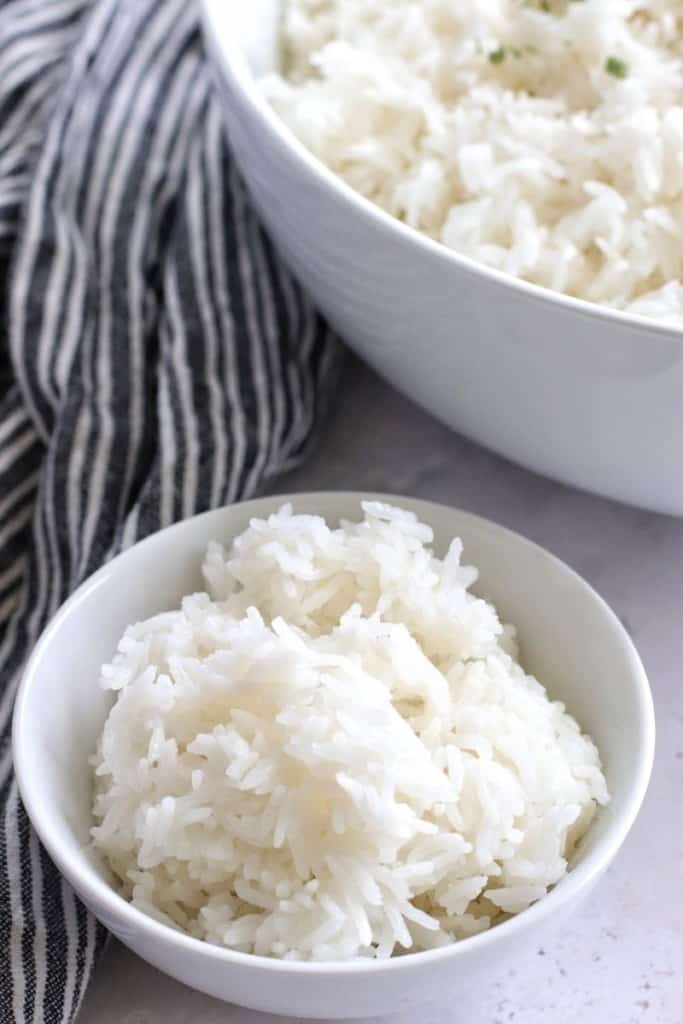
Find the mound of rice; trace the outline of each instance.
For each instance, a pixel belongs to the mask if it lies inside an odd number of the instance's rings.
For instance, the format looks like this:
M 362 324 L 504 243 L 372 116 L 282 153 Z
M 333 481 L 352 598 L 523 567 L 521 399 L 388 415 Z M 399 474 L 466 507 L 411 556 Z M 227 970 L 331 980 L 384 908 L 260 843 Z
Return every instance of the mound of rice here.
M 355 189 L 393 215 L 457 251 L 510 274 L 571 295 L 683 324 L 683 11 L 668 0 L 374 0 L 286 0 L 284 77 L 271 76 L 263 81 L 267 97 L 301 141 Z
M 288 505 L 264 521 L 255 519 L 227 550 L 212 542 L 203 568 L 208 592 L 187 596 L 179 608 L 128 628 L 111 663 L 102 669 L 102 684 L 117 694 L 95 754 L 94 844 L 105 856 L 126 895 L 144 912 L 210 942 L 257 954 L 295 959 L 341 960 L 432 948 L 478 932 L 540 899 L 566 872 L 568 858 L 608 795 L 597 749 L 576 723 L 515 660 L 514 630 L 501 624 L 492 605 L 468 592 L 477 570 L 460 565 L 462 544 L 456 539 L 442 561 L 431 551 L 432 531 L 408 512 L 377 503 L 363 504 L 364 520 L 331 529 L 321 517 L 293 514 Z

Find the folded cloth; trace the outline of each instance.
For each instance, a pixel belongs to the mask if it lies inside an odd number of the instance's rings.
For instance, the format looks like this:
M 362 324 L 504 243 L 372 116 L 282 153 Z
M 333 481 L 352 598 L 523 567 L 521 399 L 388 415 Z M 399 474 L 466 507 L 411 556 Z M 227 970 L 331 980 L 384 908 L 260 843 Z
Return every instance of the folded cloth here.
M 0 305 L 0 442 L 0 1022 L 63 1022 L 74 1018 L 105 935 L 54 869 L 27 822 L 12 775 L 9 716 L 22 665 L 49 617 L 77 583 L 120 549 L 174 520 L 252 494 L 264 480 L 294 464 L 303 454 L 333 381 L 338 348 L 261 232 L 232 162 L 198 27 L 198 3 L 190 0 L 0 0 L 0 279 L 5 282 Z

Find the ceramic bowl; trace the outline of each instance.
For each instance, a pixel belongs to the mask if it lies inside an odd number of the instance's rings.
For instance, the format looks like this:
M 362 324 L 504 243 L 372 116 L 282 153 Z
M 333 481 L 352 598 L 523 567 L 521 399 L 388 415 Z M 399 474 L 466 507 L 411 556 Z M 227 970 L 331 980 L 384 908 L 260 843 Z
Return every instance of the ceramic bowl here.
M 251 517 L 268 515 L 286 499 L 275 497 L 234 505 L 181 522 L 135 545 L 87 580 L 62 607 L 41 638 L 27 666 L 16 704 L 14 723 L 14 757 L 21 794 L 29 816 L 49 854 L 88 907 L 124 943 L 155 966 L 183 982 L 219 998 L 256 1009 L 301 1017 L 360 1017 L 393 1012 L 430 999 L 449 998 L 456 1007 L 504 972 L 508 960 L 552 942 L 552 934 L 586 897 L 622 845 L 644 797 L 653 759 L 654 721 L 650 691 L 640 659 L 618 618 L 586 582 L 549 553 L 502 527 L 448 507 L 403 498 L 389 499 L 414 511 L 434 528 L 436 552 L 443 554 L 454 535 L 463 538 L 466 560 L 481 569 L 477 592 L 492 598 L 504 619 L 518 625 L 523 664 L 546 684 L 552 696 L 562 700 L 599 745 L 612 800 L 593 823 L 567 876 L 546 897 L 526 911 L 480 935 L 438 950 L 361 963 L 293 963 L 235 952 L 204 943 L 159 923 L 136 909 L 117 893 L 101 860 L 90 845 L 92 782 L 89 761 L 112 699 L 98 687 L 99 665 L 109 660 L 126 625 L 177 605 L 183 595 L 201 588 L 200 564 L 209 539 L 228 541 L 246 527 Z M 378 496 L 328 493 L 292 497 L 295 510 L 320 513 L 331 522 L 359 516 L 359 500 Z
M 400 390 L 461 433 L 544 475 L 611 497 L 662 512 L 683 514 L 683 475 L 679 470 L 683 448 L 683 333 L 681 329 L 567 297 L 514 279 L 452 252 L 387 215 L 347 186 L 304 148 L 262 98 L 258 77 L 277 66 L 280 0 L 254 0 L 248 4 L 225 0 L 203 0 L 206 38 L 213 57 L 232 148 L 257 210 L 282 254 L 318 306 L 352 348 Z

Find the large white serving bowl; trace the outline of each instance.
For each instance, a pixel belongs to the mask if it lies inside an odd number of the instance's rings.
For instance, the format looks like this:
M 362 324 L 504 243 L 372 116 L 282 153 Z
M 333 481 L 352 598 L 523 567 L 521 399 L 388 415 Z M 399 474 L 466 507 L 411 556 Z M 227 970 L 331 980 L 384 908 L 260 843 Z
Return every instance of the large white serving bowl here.
M 460 432 L 530 468 L 574 485 L 658 511 L 683 514 L 683 333 L 680 329 L 569 298 L 506 276 L 446 249 L 383 213 L 332 174 L 300 144 L 261 97 L 258 76 L 276 66 L 280 0 L 203 0 L 206 37 L 214 60 L 233 151 L 261 217 L 286 260 L 319 307 L 352 348 L 398 388 Z
M 593 823 L 568 874 L 550 894 L 530 909 L 487 932 L 440 950 L 406 955 L 389 961 L 337 964 L 294 963 L 243 954 L 209 945 L 156 922 L 131 906 L 113 888 L 103 864 L 90 845 L 92 782 L 89 762 L 111 701 L 97 685 L 100 664 L 109 660 L 126 625 L 177 605 L 183 595 L 201 587 L 199 567 L 208 541 L 214 537 L 226 542 L 247 526 L 250 517 L 270 514 L 286 499 L 274 497 L 236 505 L 186 520 L 141 542 L 103 568 L 79 588 L 46 629 L 27 666 L 14 713 L 14 758 L 21 794 L 28 813 L 49 854 L 90 909 L 126 945 L 169 975 L 214 996 L 256 1009 L 302 1017 L 336 1018 L 385 1014 L 430 999 L 451 998 L 455 1007 L 501 975 L 511 958 L 552 942 L 551 934 L 583 900 L 614 857 L 630 829 L 645 794 L 653 759 L 654 719 L 649 685 L 636 651 L 617 617 L 591 588 L 561 561 L 518 535 L 472 515 L 442 506 L 404 498 L 390 499 L 414 511 L 434 528 L 436 552 L 444 553 L 454 534 L 463 538 L 466 559 L 482 570 L 477 592 L 492 597 L 503 617 L 518 625 L 523 661 L 576 716 L 599 746 L 612 799 Z M 360 499 L 378 496 L 328 493 L 292 497 L 295 510 L 320 513 L 331 522 L 360 516 Z

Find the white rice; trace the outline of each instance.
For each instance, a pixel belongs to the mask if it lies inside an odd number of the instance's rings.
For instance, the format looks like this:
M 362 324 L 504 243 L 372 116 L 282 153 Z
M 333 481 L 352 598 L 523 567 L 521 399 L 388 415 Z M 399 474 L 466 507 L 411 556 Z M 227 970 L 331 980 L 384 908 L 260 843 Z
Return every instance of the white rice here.
M 97 748 L 94 844 L 105 856 L 125 895 L 148 914 L 210 942 L 252 953 L 293 959 L 342 960 L 426 949 L 477 933 L 540 899 L 567 871 L 568 858 L 608 795 L 597 749 L 571 716 L 517 662 L 513 629 L 502 626 L 492 605 L 468 592 L 477 571 L 461 565 L 458 539 L 442 561 L 431 552 L 432 531 L 405 510 L 364 502 L 364 520 L 332 529 L 319 517 L 293 514 L 287 505 L 266 521 L 256 520 L 227 550 L 212 542 L 203 568 L 208 592 L 187 596 L 180 608 L 129 627 L 112 662 L 102 669 L 102 685 L 117 695 Z
M 675 323 L 683 323 L 683 14 L 680 4 L 663 0 L 306 0 L 286 0 L 284 23 L 285 77 L 271 76 L 263 81 L 267 96 L 300 140 L 356 190 L 405 223 L 480 262 L 554 290 Z

